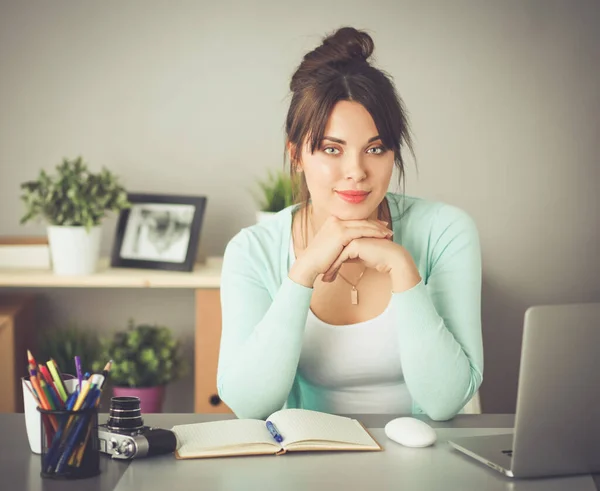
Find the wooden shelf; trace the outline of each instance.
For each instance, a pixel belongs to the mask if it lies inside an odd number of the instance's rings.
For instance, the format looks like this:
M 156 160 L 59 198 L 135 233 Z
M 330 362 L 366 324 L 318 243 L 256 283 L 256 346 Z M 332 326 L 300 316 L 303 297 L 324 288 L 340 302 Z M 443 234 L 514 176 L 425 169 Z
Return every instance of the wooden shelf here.
M 200 413 L 231 412 L 229 408 L 218 399 L 216 381 L 221 332 L 220 284 L 221 280 L 222 257 L 208 257 L 205 263 L 197 264 L 192 272 L 182 272 L 121 268 L 111 268 L 109 258 L 100 259 L 98 270 L 95 274 L 84 276 L 56 276 L 52 270 L 5 268 L 0 268 L 0 287 L 42 287 L 111 288 L 179 288 L 195 290 L 195 410 Z M 10 326 L 0 309 L 0 325 L 4 324 L 0 333 L 10 333 L 6 326 Z M 24 355 L 26 346 L 12 349 L 11 356 Z M 9 357 L 0 350 L 0 362 Z M 11 344 L 1 339 L 0 348 Z M 27 360 L 23 359 L 19 366 L 24 366 Z M 2 379 L 0 377 L 0 387 L 4 387 Z M 22 401 L 22 394 L 15 400 Z M 0 400 L 0 413 L 3 404 Z M 18 380 L 17 376 L 10 379 Z
M 218 289 L 220 284 L 222 257 L 208 257 L 205 263 L 196 265 L 192 272 L 181 272 L 154 270 L 121 268 L 111 268 L 109 258 L 102 258 L 99 263 L 98 270 L 95 274 L 84 276 L 57 276 L 51 270 L 27 269 L 0 269 L 0 286 L 11 287 L 73 287 L 96 288 L 169 288 Z

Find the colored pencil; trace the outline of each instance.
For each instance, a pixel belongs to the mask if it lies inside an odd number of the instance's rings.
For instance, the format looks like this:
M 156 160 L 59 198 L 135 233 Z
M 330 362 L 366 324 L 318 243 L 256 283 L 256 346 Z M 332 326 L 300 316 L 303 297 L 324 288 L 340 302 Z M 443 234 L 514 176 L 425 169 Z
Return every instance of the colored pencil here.
M 61 461 L 62 465 L 74 463 L 78 453 L 81 442 L 78 443 L 79 437 L 87 423 L 87 418 L 89 416 L 91 422 L 91 415 L 79 415 L 79 419 L 73 426 L 71 432 L 67 437 L 68 445 L 61 456 L 61 460 L 57 466 L 57 472 Z M 88 409 L 95 406 L 95 402 L 100 389 L 91 388 L 85 398 L 85 400 L 81 406 L 80 410 Z M 85 440 L 85 435 L 81 440 Z
M 34 367 L 35 368 L 37 368 L 37 363 L 32 354 L 30 350 L 27 350 L 27 353 L 28 363 Z
M 83 381 L 83 387 L 77 399 L 72 411 L 79 411 L 81 408 L 89 391 L 91 384 L 89 380 Z M 66 430 L 69 430 L 72 424 L 75 417 L 74 415 L 70 415 L 66 425 Z
M 51 410 L 55 410 L 59 409 L 58 405 L 58 401 L 56 401 L 50 389 L 49 388 L 47 383 L 41 378 L 40 378 L 39 382 L 41 389 L 43 392 L 45 396 L 48 401 Z
M 78 449 L 74 454 L 74 465 L 78 467 L 80 466 L 83 456 L 86 447 L 90 437 L 93 425 L 91 420 L 89 425 L 87 433 L 84 440 Z M 97 408 L 100 402 L 101 396 L 101 388 L 93 405 Z
M 36 392 L 41 403 L 41 408 L 47 410 L 51 408 L 40 386 L 36 371 L 33 367 L 30 370 L 30 380 L 33 387 Z
M 48 410 L 52 409 L 46 397 L 44 392 L 41 387 L 37 377 L 36 370 L 32 368 L 30 370 L 30 380 L 40 400 L 42 409 Z M 55 432 L 58 428 L 58 424 L 55 418 L 51 414 L 49 420 Z M 43 419 L 45 415 L 42 414 L 41 416 Z
M 103 388 L 110 373 L 113 361 L 107 362 L 101 374 L 86 374 L 85 378 L 81 376 L 81 361 L 76 356 L 76 366 L 78 381 L 76 390 L 69 394 L 63 381 L 61 373 L 57 363 L 51 358 L 44 367 L 38 366 L 30 351 L 27 352 L 30 365 L 30 377 L 31 387 L 27 387 L 40 407 L 45 410 L 58 409 L 65 409 L 74 413 L 99 406 Z M 94 429 L 94 414 L 71 414 L 60 419 L 60 426 L 55 419 L 59 416 L 42 414 L 44 426 L 48 437 L 53 432 L 44 460 L 43 468 L 46 472 L 59 474 L 65 471 L 68 466 L 80 467 Z M 46 428 L 49 420 L 52 424 L 53 431 Z
M 101 387 L 102 389 L 104 385 L 112 368 L 113 360 L 110 360 L 105 366 L 102 372 L 103 378 L 104 376 Z
M 29 385 L 30 384 L 25 383 L 24 385 L 34 398 L 38 406 L 42 407 L 41 406 L 40 400 L 36 393 L 35 393 Z M 30 381 L 29 381 L 30 383 L 32 382 Z
M 40 365 L 39 370 L 43 377 L 46 383 L 49 390 L 52 394 L 54 400 L 57 404 L 60 400 L 60 404 L 57 407 L 57 409 L 63 406 L 63 403 L 59 395 L 55 385 L 53 381 L 52 377 L 48 371 L 47 367 Z
M 51 358 L 46 364 L 52 376 L 61 399 L 64 404 L 67 398 L 66 388 L 63 383 L 62 378 L 58 371 L 57 367 L 54 361 Z

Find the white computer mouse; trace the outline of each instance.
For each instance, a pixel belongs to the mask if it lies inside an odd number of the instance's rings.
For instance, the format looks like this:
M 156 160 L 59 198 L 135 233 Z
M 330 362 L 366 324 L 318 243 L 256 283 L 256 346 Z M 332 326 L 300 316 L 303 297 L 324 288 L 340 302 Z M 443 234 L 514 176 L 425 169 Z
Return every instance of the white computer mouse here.
M 407 447 L 426 447 L 434 444 L 437 439 L 437 435 L 433 428 L 423 421 L 410 417 L 401 417 L 392 420 L 386 424 L 384 430 L 387 437 L 400 444 Z

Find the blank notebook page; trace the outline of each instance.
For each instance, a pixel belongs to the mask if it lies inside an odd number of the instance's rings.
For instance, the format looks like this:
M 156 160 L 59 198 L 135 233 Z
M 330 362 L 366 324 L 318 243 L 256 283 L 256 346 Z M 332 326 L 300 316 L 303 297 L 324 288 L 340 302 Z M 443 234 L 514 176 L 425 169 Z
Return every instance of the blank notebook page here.
M 269 433 L 264 421 L 256 420 L 227 420 L 174 426 L 173 430 L 177 436 L 179 453 L 182 457 L 195 455 L 204 452 L 225 447 L 233 447 L 256 444 L 268 444 L 274 447 L 279 447 Z
M 296 442 L 305 441 L 327 441 L 357 444 L 372 447 L 379 447 L 358 421 L 348 418 L 308 410 L 288 409 L 277 412 L 269 417 L 269 421 L 273 422 L 283 437 L 283 446 Z

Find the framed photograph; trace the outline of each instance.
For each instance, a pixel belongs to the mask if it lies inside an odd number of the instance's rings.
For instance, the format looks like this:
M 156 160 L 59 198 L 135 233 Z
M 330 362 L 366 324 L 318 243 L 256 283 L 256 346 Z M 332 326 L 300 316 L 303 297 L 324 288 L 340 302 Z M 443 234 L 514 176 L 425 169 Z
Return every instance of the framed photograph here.
M 193 271 L 207 201 L 207 197 L 129 193 L 128 198 L 132 204 L 131 208 L 121 211 L 119 218 L 111 259 L 111 267 L 120 267 L 185 271 Z

